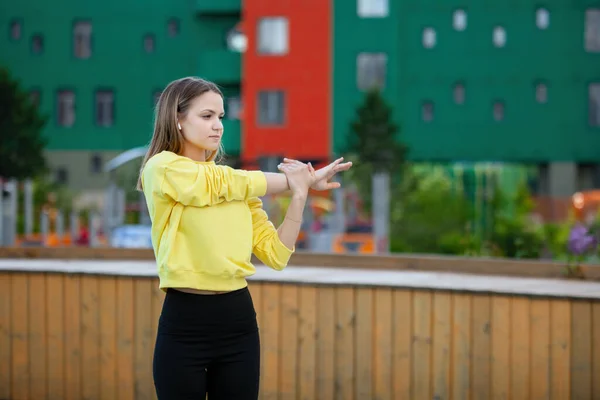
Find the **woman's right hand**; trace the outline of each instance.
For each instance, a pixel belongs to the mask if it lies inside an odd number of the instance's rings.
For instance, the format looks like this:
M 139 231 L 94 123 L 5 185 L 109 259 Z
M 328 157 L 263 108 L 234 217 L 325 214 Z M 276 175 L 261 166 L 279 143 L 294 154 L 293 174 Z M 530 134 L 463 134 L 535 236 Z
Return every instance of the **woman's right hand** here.
M 298 162 L 296 163 L 282 163 L 277 168 L 287 176 L 288 184 L 293 194 L 298 195 L 306 196 L 311 185 L 313 185 L 316 180 L 315 174 L 307 164 Z

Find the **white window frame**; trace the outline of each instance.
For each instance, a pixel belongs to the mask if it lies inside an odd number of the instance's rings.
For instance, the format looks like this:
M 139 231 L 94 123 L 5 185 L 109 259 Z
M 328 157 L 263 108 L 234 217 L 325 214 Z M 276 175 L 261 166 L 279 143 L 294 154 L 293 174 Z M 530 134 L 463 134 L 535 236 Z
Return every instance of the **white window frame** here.
M 541 30 L 547 30 L 550 24 L 550 11 L 543 7 L 539 7 L 541 8 L 536 9 L 535 20 L 536 18 L 536 27 Z
M 273 16 L 258 19 L 257 34 L 257 53 L 263 55 L 286 55 L 289 51 L 289 21 L 287 17 L 281 16 Z
M 76 96 L 74 91 L 70 90 L 60 90 L 57 94 L 57 121 L 59 126 L 64 127 L 71 127 L 74 125 L 76 118 L 76 113 L 75 109 L 76 103 Z
M 241 101 L 242 101 L 240 96 L 232 96 L 227 98 L 227 111 L 225 117 L 230 120 L 239 120 L 241 115 L 242 107 Z
M 437 42 L 437 35 L 436 30 L 432 27 L 426 27 L 423 29 L 422 36 L 422 44 L 424 48 L 430 49 L 435 47 Z
M 600 52 L 600 8 L 587 8 L 585 11 L 584 40 L 585 52 L 596 53 Z
M 389 0 L 357 0 L 357 15 L 362 18 L 383 18 L 389 16 Z
M 97 90 L 95 94 L 95 121 L 97 126 L 106 127 L 110 127 L 114 125 L 115 103 L 115 98 L 114 91 L 109 89 L 104 89 L 100 90 Z
M 381 89 L 385 87 L 387 76 L 387 65 L 388 61 L 387 54 L 382 52 L 362 52 L 357 55 L 356 64 L 357 72 L 356 76 L 357 88 L 360 90 L 369 90 L 373 88 L 377 88 Z
M 466 90 L 465 83 L 462 81 L 458 81 L 454 83 L 453 88 L 453 99 L 455 104 L 460 105 L 464 104 L 466 100 Z
M 507 37 L 506 29 L 502 26 L 499 26 L 499 25 L 494 27 L 493 31 L 492 40 L 494 47 L 501 48 L 506 47 Z
M 287 98 L 285 91 L 281 90 L 260 90 L 257 95 L 258 99 L 257 104 L 257 126 L 282 126 L 285 124 L 286 116 L 286 104 Z
M 588 86 L 588 121 L 590 126 L 596 128 L 600 127 L 600 82 L 591 82 Z
M 452 17 L 453 25 L 453 29 L 457 31 L 464 31 L 467 29 L 468 23 L 468 19 L 467 12 L 466 10 L 461 8 L 462 9 L 458 9 L 454 10 Z
M 73 26 L 73 53 L 75 58 L 82 59 L 87 59 L 91 57 L 92 51 L 92 25 L 91 21 L 87 20 L 81 20 L 75 22 Z
M 435 105 L 433 101 L 429 100 L 426 100 L 421 103 L 421 120 L 424 122 L 429 123 L 433 121 L 435 117 Z

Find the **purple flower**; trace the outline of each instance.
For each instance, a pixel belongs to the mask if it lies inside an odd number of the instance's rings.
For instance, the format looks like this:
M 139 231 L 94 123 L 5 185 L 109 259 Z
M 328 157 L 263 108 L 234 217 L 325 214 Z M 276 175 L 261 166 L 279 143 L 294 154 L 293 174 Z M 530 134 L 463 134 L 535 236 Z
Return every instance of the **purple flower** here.
M 569 251 L 575 255 L 582 255 L 587 252 L 594 248 L 597 244 L 597 239 L 594 235 L 590 234 L 588 228 L 579 223 L 573 227 L 569 235 L 568 243 L 568 247 Z

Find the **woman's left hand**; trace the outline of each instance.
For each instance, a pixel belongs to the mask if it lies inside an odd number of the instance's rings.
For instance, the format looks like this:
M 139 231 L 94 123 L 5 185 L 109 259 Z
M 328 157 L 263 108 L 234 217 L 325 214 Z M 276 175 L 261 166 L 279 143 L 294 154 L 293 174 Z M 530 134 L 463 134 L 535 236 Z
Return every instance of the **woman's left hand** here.
M 329 182 L 338 172 L 346 171 L 350 169 L 353 163 L 351 162 L 342 163 L 343 158 L 342 156 L 328 165 L 315 171 L 310 162 L 308 165 L 309 169 L 315 174 L 315 182 L 311 185 L 311 189 L 319 191 L 330 190 L 338 188 L 342 185 L 338 182 Z M 299 161 L 287 158 L 284 158 L 284 163 L 293 164 L 299 164 L 306 165 Z

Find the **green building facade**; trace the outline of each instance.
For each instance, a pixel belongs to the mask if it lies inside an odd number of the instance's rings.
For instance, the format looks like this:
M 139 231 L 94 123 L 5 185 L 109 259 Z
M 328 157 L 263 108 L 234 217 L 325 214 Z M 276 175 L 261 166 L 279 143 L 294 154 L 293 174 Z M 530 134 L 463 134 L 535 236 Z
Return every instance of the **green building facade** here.
M 47 156 L 56 178 L 76 188 L 100 188 L 107 180 L 102 168 L 105 162 L 122 151 L 148 143 L 152 133 L 154 104 L 159 93 L 169 81 L 188 75 L 211 75 L 233 100 L 240 94 L 240 53 L 227 50 L 227 34 L 240 20 L 239 7 L 216 17 L 205 14 L 200 6 L 190 8 L 190 2 L 181 0 L 171 1 L 151 0 L 142 2 L 110 0 L 99 2 L 22 0 L 2 2 L 0 6 L 0 65 L 7 67 L 39 105 L 40 111 L 50 117 L 44 132 L 49 139 Z M 234 115 L 232 119 L 224 121 L 228 134 L 224 144 L 229 154 L 239 152 L 240 126 Z
M 350 123 L 366 89 L 374 85 L 381 87 L 400 128 L 400 138 L 409 145 L 411 159 L 422 162 L 497 162 L 526 163 L 538 167 L 540 193 L 569 196 L 573 191 L 600 185 L 600 1 L 520 0 L 445 1 L 433 0 L 329 0 L 332 63 L 330 85 L 322 90 L 331 100 L 331 152 L 344 152 Z M 227 112 L 225 146 L 229 155 L 243 152 L 243 126 L 238 118 L 243 85 L 243 47 L 234 52 L 230 42 L 247 7 L 261 7 L 255 0 L 142 1 L 110 0 L 90 4 L 69 0 L 51 3 L 34 0 L 1 3 L 0 63 L 8 66 L 38 101 L 41 111 L 51 117 L 45 132 L 51 141 L 47 152 L 58 177 L 80 187 L 104 180 L 99 167 L 110 155 L 148 143 L 152 128 L 152 111 L 156 95 L 170 80 L 193 74 L 216 81 L 225 90 Z M 305 10 L 290 5 L 288 18 L 292 27 L 296 18 L 311 18 Z M 302 37 L 290 36 L 290 52 Z M 245 52 L 256 51 L 256 46 L 249 44 Z

